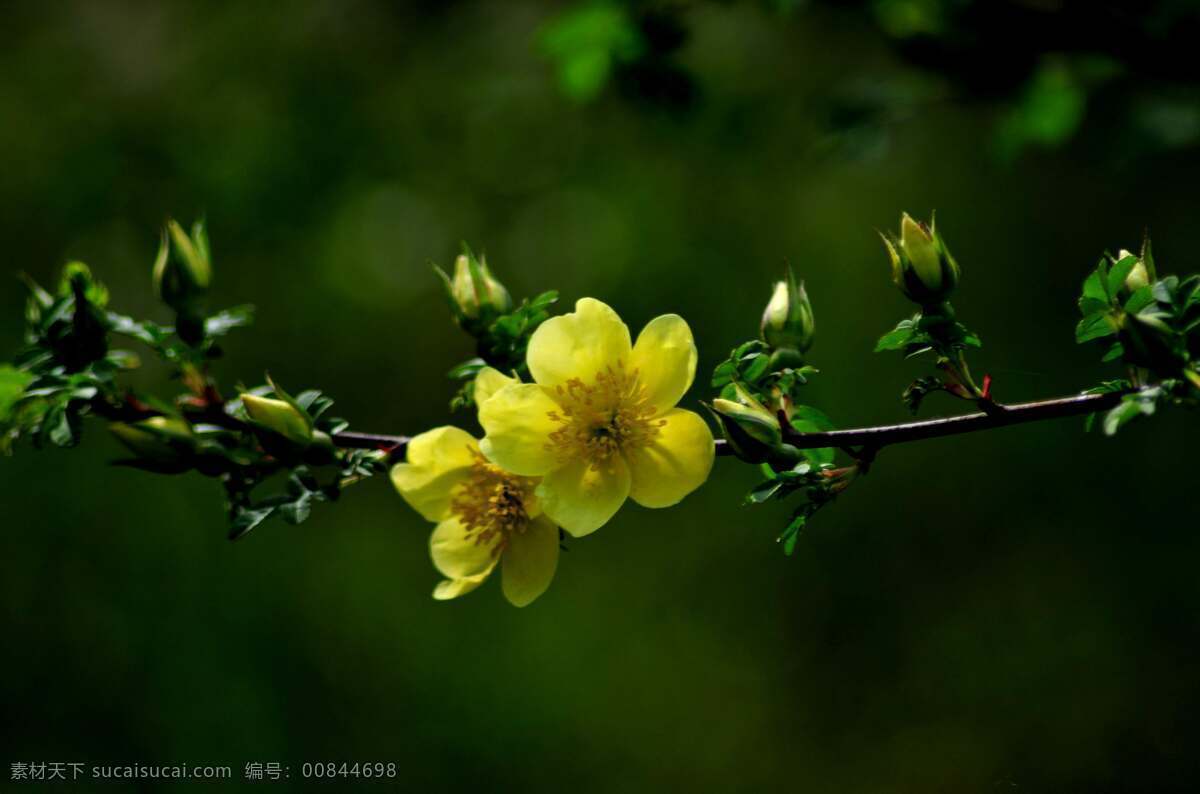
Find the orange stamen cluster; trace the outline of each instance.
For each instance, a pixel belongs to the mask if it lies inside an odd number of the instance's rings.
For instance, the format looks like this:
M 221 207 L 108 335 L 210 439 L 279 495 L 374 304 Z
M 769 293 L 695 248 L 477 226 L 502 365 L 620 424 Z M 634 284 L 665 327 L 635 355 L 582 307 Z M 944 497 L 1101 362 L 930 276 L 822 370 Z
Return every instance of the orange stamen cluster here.
M 458 488 L 451 501 L 451 510 L 459 519 L 465 528 L 468 539 L 474 538 L 475 545 L 492 545 L 492 554 L 495 558 L 502 552 L 511 533 L 524 531 L 530 519 L 525 507 L 526 500 L 532 496 L 534 484 L 530 479 L 510 474 L 491 464 L 480 453 L 472 451 L 475 459 L 467 479 Z
M 573 378 L 557 386 L 555 397 L 560 409 L 548 412 L 548 417 L 562 426 L 550 433 L 546 448 L 557 453 L 561 460 L 582 459 L 588 461 L 593 469 L 605 468 L 616 455 L 649 445 L 660 432 L 666 420 L 653 418 L 658 410 L 650 403 L 645 386 L 641 384 L 637 369 L 627 370 L 621 361 L 614 367 L 610 366 L 595 376 L 594 383 L 589 385 L 579 378 Z

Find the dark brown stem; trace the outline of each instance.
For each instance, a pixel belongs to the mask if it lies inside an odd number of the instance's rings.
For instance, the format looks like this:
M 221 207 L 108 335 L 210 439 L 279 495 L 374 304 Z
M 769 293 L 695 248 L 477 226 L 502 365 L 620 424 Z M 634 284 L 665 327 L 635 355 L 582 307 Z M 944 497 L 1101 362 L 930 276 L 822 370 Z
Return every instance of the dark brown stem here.
M 390 456 L 397 457 L 403 454 L 410 439 L 406 436 L 389 435 L 353 432 L 342 432 L 333 436 L 333 440 L 336 446 L 351 449 L 373 449 L 388 452 Z
M 876 450 L 889 445 L 987 430 L 1024 423 L 1083 415 L 1112 408 L 1120 402 L 1125 393 L 1114 392 L 1099 394 L 1084 394 L 1061 398 L 1001 406 L 1002 410 L 996 410 L 902 424 L 820 432 L 803 433 L 784 428 L 786 442 L 799 449 L 834 447 L 861 446 Z
M 1009 405 L 992 404 L 996 407 L 989 411 L 901 424 L 819 432 L 795 432 L 784 425 L 785 441 L 797 449 L 832 447 L 845 449 L 860 447 L 861 451 L 853 456 L 868 459 L 884 446 L 994 429 L 1011 425 L 1083 415 L 1112 408 L 1121 401 L 1126 392 L 1088 394 Z M 352 432 L 344 432 L 333 436 L 334 444 L 343 448 L 386 450 L 394 460 L 404 454 L 409 438 L 405 436 Z M 719 439 L 715 442 L 717 456 L 733 455 L 727 443 Z

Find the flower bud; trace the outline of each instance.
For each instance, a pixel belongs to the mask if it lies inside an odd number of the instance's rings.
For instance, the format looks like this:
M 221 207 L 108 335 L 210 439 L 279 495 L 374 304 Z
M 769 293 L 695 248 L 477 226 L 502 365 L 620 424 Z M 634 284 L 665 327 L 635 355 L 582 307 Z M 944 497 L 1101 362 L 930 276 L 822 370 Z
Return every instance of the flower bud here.
M 1131 293 L 1150 284 L 1151 277 L 1143 256 L 1137 256 L 1137 263 L 1126 277 L 1122 287 Z M 1136 255 L 1125 249 L 1121 249 L 1112 264 Z
M 928 226 L 913 219 L 905 212 L 901 219 L 901 229 L 900 238 L 884 234 L 883 239 L 891 260 L 893 281 L 909 299 L 924 307 L 935 307 L 947 300 L 957 284 L 960 273 L 959 267 L 936 231 L 935 222 Z
M 166 464 L 180 461 L 191 453 L 194 447 L 194 438 L 189 424 L 182 419 L 164 416 L 155 416 L 133 423 L 112 422 L 109 426 L 110 431 L 122 445 L 139 458 L 156 463 Z
M 781 429 L 778 420 L 768 412 L 762 412 L 733 401 L 718 398 L 713 401 L 713 408 L 724 418 L 732 421 L 744 432 L 753 439 L 770 447 L 777 445 L 782 441 Z
M 453 278 L 438 270 L 443 280 L 457 321 L 462 324 L 488 323 L 497 316 L 511 311 L 513 303 L 510 295 L 505 286 L 492 276 L 486 262 L 486 258 L 478 259 L 468 250 L 456 258 Z
M 803 283 L 797 283 L 790 271 L 787 280 L 777 282 L 762 317 L 761 330 L 762 340 L 775 349 L 791 349 L 804 353 L 812 346 L 815 328 L 813 313 Z
M 250 419 L 257 425 L 301 446 L 307 446 L 313 439 L 312 419 L 304 412 L 288 401 L 263 397 L 244 392 L 240 397 Z
M 194 223 L 190 237 L 176 221 L 169 219 L 163 233 L 153 269 L 153 282 L 156 293 L 161 300 L 177 312 L 183 314 L 195 314 L 197 303 L 203 299 L 209 287 L 212 274 L 207 236 L 202 222 Z

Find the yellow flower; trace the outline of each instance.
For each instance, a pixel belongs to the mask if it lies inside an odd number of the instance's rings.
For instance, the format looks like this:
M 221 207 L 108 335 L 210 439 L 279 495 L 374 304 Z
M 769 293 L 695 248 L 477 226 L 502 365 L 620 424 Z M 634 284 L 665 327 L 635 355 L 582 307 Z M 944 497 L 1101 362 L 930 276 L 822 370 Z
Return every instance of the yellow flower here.
M 390 473 L 393 483 L 405 501 L 427 520 L 438 523 L 429 540 L 434 565 L 447 579 L 436 586 L 433 595 L 438 600 L 449 600 L 474 590 L 501 564 L 501 587 L 507 599 L 516 606 L 526 606 L 544 592 L 553 578 L 559 554 L 559 534 L 557 526 L 540 511 L 534 492 L 538 480 L 507 473 L 483 458 L 477 440 L 461 429 L 445 426 L 420 434 L 408 442 L 406 462 L 395 465 Z
M 674 407 L 692 383 L 698 358 L 689 326 L 679 315 L 663 315 L 649 322 L 633 345 L 626 325 L 610 307 L 592 298 L 578 300 L 575 312 L 546 320 L 531 337 L 526 361 L 535 384 L 510 383 L 492 392 L 495 377 L 488 375 L 487 399 L 479 401 L 479 419 L 486 433 L 480 447 L 490 460 L 513 474 L 543 478 L 536 492 L 545 513 L 573 536 L 587 535 L 607 522 L 629 496 L 644 507 L 665 507 L 675 504 L 706 480 L 714 459 L 714 443 L 710 429 L 698 414 Z

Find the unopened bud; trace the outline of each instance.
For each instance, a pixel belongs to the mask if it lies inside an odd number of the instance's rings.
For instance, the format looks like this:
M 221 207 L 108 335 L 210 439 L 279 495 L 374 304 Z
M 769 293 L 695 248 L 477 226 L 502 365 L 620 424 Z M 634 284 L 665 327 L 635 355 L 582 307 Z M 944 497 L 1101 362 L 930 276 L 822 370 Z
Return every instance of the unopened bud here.
M 787 280 L 777 282 L 762 317 L 760 334 L 767 344 L 776 349 L 792 349 L 802 353 L 807 351 L 813 343 L 815 325 L 811 305 L 802 283 L 797 283 L 793 275 L 789 272 Z
M 769 447 L 774 447 L 782 441 L 781 428 L 778 420 L 767 412 L 759 411 L 736 402 L 719 398 L 712 401 L 714 410 L 724 418 L 733 422 L 749 437 Z
M 456 319 L 462 324 L 488 323 L 497 316 L 508 313 L 512 308 L 512 299 L 506 288 L 491 273 L 484 258 L 478 259 L 468 250 L 456 258 L 453 279 L 439 269 L 439 273 L 443 279 Z
M 306 446 L 313 440 L 312 420 L 307 414 L 288 401 L 263 397 L 244 392 L 240 397 L 250 419 L 259 426 L 280 436 L 297 445 Z
M 195 441 L 189 424 L 182 419 L 164 416 L 156 416 L 132 423 L 113 422 L 109 426 L 110 431 L 118 441 L 139 458 L 157 463 L 168 463 L 177 462 L 189 455 L 194 448 Z
M 928 226 L 913 219 L 905 212 L 902 214 L 900 236 L 884 235 L 883 239 L 891 261 L 893 281 L 909 299 L 924 307 L 937 306 L 946 301 L 956 286 L 960 275 L 959 267 L 936 231 L 935 222 Z
M 210 285 L 212 273 L 207 235 L 202 222 L 194 223 L 190 237 L 176 221 L 169 219 L 163 232 L 153 271 L 153 282 L 155 290 L 161 300 L 180 314 L 194 314 L 198 303 L 204 298 Z
M 1129 257 L 1136 257 L 1137 261 L 1126 277 L 1123 283 L 1124 288 L 1131 293 L 1150 284 L 1151 277 L 1143 256 L 1138 256 L 1127 250 L 1121 249 L 1113 263 L 1113 265 Z

